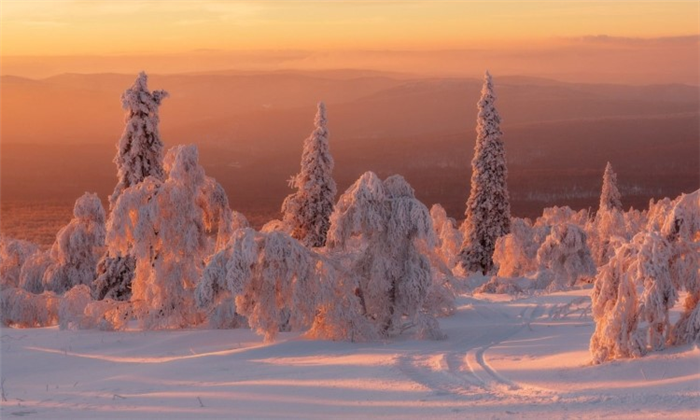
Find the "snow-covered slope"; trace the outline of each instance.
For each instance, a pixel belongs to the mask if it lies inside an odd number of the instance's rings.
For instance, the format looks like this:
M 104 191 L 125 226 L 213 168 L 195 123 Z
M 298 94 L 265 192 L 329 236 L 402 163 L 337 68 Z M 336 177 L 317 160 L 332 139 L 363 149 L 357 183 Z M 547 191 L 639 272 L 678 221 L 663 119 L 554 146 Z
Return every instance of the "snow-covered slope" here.
M 460 297 L 456 315 L 439 321 L 449 338 L 443 341 L 417 341 L 400 338 L 385 342 L 359 343 L 312 341 L 291 333 L 281 333 L 277 342 L 267 345 L 249 330 L 191 330 L 139 332 L 60 331 L 56 328 L 2 330 L 2 418 L 59 419 L 127 419 L 336 418 L 385 418 L 408 419 L 440 418 L 537 419 L 578 418 L 651 419 L 697 419 L 700 415 L 700 349 L 695 345 L 656 352 L 639 359 L 591 365 L 587 346 L 593 330 L 587 289 L 514 300 L 502 295 Z

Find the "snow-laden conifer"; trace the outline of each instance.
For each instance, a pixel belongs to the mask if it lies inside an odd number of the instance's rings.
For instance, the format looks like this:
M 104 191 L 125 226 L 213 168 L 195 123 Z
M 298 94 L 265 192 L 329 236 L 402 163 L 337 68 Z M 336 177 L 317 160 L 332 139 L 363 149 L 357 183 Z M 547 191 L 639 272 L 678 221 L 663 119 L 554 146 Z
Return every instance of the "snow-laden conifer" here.
M 140 72 L 133 85 L 121 95 L 122 107 L 126 110 L 124 131 L 117 145 L 117 153 L 114 159 L 117 169 L 118 182 L 109 200 L 111 210 L 124 189 L 138 184 L 148 177 L 163 181 L 165 176 L 163 165 L 163 144 L 159 132 L 159 106 L 168 93 L 162 90 L 149 91 L 147 83 L 148 79 L 145 72 Z M 130 300 L 136 261 L 127 248 L 123 253 L 115 254 L 109 251 L 103 255 L 98 264 L 98 277 L 93 286 L 93 295 L 100 299 L 109 298 L 120 300 Z
M 86 193 L 76 201 L 73 212 L 74 218 L 63 228 L 58 233 L 49 253 L 52 262 L 47 268 L 43 278 L 44 288 L 60 294 L 79 284 L 91 285 L 96 276 L 96 265 L 105 245 L 105 212 L 101 202 L 96 194 Z
M 114 159 L 117 168 L 118 182 L 110 199 L 110 207 L 114 205 L 116 200 L 124 189 L 142 182 L 145 178 L 150 176 L 163 182 L 165 176 L 163 168 L 163 144 L 159 132 L 159 107 L 163 99 L 169 95 L 164 90 L 149 91 L 147 84 L 148 79 L 145 72 L 141 72 L 132 86 L 121 95 L 122 107 L 126 110 L 125 127 L 117 147 L 118 151 Z
M 603 183 L 599 206 L 599 211 L 608 211 L 613 210 L 622 211 L 621 195 L 618 189 L 617 182 L 617 175 L 613 170 L 612 165 L 608 162 L 605 169 L 603 177 Z
M 290 186 L 298 190 L 286 198 L 282 204 L 283 220 L 289 228 L 293 237 L 310 247 L 320 247 L 325 245 L 330 216 L 333 211 L 336 192 L 336 185 L 332 175 L 334 163 L 329 146 L 329 133 L 327 127 L 326 109 L 324 103 L 320 101 L 314 121 L 315 126 L 314 131 L 304 142 L 300 172 L 290 180 Z
M 463 229 L 464 241 L 459 257 L 461 266 L 465 271 L 488 273 L 493 267 L 492 257 L 496 240 L 500 237 L 510 232 L 510 208 L 507 184 L 507 169 L 504 145 L 501 139 L 500 118 L 495 106 L 495 96 L 491 75 L 487 72 L 485 76 L 480 100 L 478 101 L 477 134 L 474 156 L 472 160 L 471 191 L 467 202 Z
M 623 240 L 631 240 L 631 235 L 627 232 L 625 219 L 620 198 L 621 197 L 617 185 L 617 176 L 614 172 L 610 163 L 608 162 L 605 169 L 599 207 L 595 217 L 587 226 L 590 246 L 595 261 L 598 266 L 604 265 L 614 252 L 611 242 L 617 237 Z

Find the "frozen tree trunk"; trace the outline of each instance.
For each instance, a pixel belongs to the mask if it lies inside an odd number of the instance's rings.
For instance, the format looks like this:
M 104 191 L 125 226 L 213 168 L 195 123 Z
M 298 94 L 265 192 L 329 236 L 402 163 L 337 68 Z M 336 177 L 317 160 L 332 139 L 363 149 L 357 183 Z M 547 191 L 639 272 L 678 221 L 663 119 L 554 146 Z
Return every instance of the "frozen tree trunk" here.
M 510 208 L 507 184 L 507 170 L 504 146 L 501 139 L 500 118 L 494 104 L 496 97 L 494 93 L 491 75 L 487 72 L 485 77 L 480 99 L 478 103 L 477 136 L 474 156 L 472 162 L 471 190 L 466 206 L 465 220 L 463 230 L 465 236 L 459 256 L 461 266 L 465 271 L 488 273 L 494 268 L 492 258 L 497 238 L 510 233 Z
M 322 101 L 318 105 L 314 131 L 304 142 L 300 172 L 290 180 L 290 185 L 298 190 L 286 198 L 282 204 L 283 222 L 289 226 L 292 236 L 308 247 L 321 247 L 325 245 L 327 233 L 330 224 L 329 219 L 333 209 L 336 192 L 336 185 L 332 175 L 334 164 L 329 147 L 329 135 L 328 131 L 325 105 Z

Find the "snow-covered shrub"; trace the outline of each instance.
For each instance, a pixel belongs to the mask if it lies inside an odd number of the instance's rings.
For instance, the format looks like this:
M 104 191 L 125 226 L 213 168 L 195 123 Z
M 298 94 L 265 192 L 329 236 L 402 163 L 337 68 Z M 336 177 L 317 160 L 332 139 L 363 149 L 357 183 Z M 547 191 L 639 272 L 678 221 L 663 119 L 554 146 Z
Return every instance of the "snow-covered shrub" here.
M 20 277 L 21 269 L 25 262 L 34 254 L 38 252 L 39 248 L 37 245 L 27 241 L 15 239 L 6 236 L 0 235 L 0 286 L 5 287 L 17 287 L 20 283 Z
M 167 179 L 163 182 L 151 177 L 138 184 L 124 190 L 115 203 L 109 226 L 108 241 L 111 254 L 132 255 L 136 258 L 135 276 L 132 283 L 132 301 L 135 314 L 144 328 L 178 328 L 200 322 L 200 314 L 195 310 L 192 292 L 200 277 L 207 248 L 207 235 L 203 211 L 198 201 L 199 191 L 205 183 L 204 171 L 198 163 L 198 152 L 196 146 L 175 146 L 168 153 L 164 161 Z
M 547 288 L 551 291 L 570 289 L 581 277 L 591 277 L 595 275 L 596 268 L 587 245 L 585 232 L 575 224 L 568 223 L 553 226 L 549 234 L 537 252 L 537 263 L 539 267 L 549 270 L 553 273 L 553 281 Z
M 325 298 L 324 283 L 320 276 L 321 262 L 317 255 L 283 232 L 258 233 L 249 228 L 237 230 L 228 245 L 211 259 L 195 292 L 196 305 L 201 309 L 212 308 L 216 311 L 213 315 L 215 324 L 235 324 L 242 316 L 246 317 L 251 328 L 264 335 L 267 341 L 273 340 L 285 322 L 294 330 L 311 327 L 318 310 Z M 235 298 L 235 305 L 226 309 L 221 304 L 231 303 L 231 297 Z M 288 318 L 282 316 L 283 312 L 289 314 Z M 326 287 L 332 287 L 330 283 L 326 281 Z
M 633 276 L 637 279 L 638 283 L 644 286 L 644 290 L 640 297 L 639 306 L 639 312 L 643 320 L 648 322 L 649 340 L 652 350 L 659 350 L 664 348 L 670 327 L 669 318 L 669 311 L 676 303 L 679 297 L 678 293 L 680 288 L 679 279 L 672 275 L 671 267 L 673 256 L 673 246 L 658 233 L 653 232 L 637 234 L 631 243 L 637 248 L 630 269 Z
M 58 232 L 55 242 L 50 250 L 51 263 L 44 274 L 44 289 L 58 293 L 63 293 L 80 284 L 90 285 L 96 277 L 96 267 L 98 260 L 104 249 L 105 239 L 105 212 L 101 202 L 96 194 L 86 193 L 76 201 L 73 212 L 74 218 L 63 228 Z
M 359 297 L 362 313 L 374 326 L 378 335 L 387 336 L 398 334 L 407 323 L 417 325 L 420 336 L 443 337 L 434 320 L 435 308 L 424 307 L 433 283 L 432 268 L 428 258 L 419 251 L 419 243 L 433 248 L 436 239 L 428 209 L 415 198 L 413 189 L 402 177 L 395 175 L 388 178 L 383 182 L 372 172 L 366 172 L 340 197 L 331 219 L 331 227 L 328 234 L 328 246 L 331 250 L 351 252 L 350 261 L 343 271 L 357 278 L 357 287 L 354 293 Z
M 534 223 L 533 226 L 537 228 L 542 228 L 567 223 L 571 223 L 583 228 L 587 223 L 589 218 L 589 214 L 587 210 L 574 211 L 569 206 L 561 206 L 563 207 L 553 206 L 555 207 L 544 208 L 542 216 L 538 217 Z
M 640 318 L 637 301 L 637 293 L 634 279 L 629 272 L 630 257 L 635 251 L 633 247 L 626 244 L 617 248 L 614 255 L 605 266 L 601 267 L 597 275 L 591 296 L 592 304 L 592 312 L 596 327 L 590 342 L 590 350 L 594 363 L 598 364 L 613 359 L 639 357 L 645 353 L 646 345 L 643 334 L 638 329 Z
M 60 297 L 51 292 L 45 292 L 41 294 L 34 294 L 22 289 L 14 287 L 3 287 L 0 291 L 0 305 L 3 325 L 23 328 L 51 326 L 57 324 L 58 314 L 58 302 Z
M 282 209 L 284 223 L 288 225 L 293 237 L 299 240 L 305 245 L 311 247 L 320 247 L 325 245 L 330 216 L 333 211 L 333 207 L 337 190 L 332 174 L 334 163 L 329 147 L 326 111 L 324 103 L 320 101 L 314 123 L 315 127 L 312 133 L 304 142 L 300 172 L 290 180 L 290 187 L 297 188 L 296 192 L 288 196 L 283 202 Z
M 433 226 L 438 243 L 436 249 L 444 264 L 451 270 L 457 263 L 457 256 L 460 250 L 463 239 L 462 233 L 457 229 L 455 220 L 447 216 L 445 209 L 439 204 L 434 204 L 430 210 L 430 215 L 432 220 Z
M 510 232 L 510 212 L 509 195 L 507 187 L 507 171 L 505 151 L 500 129 L 500 117 L 494 105 L 495 97 L 491 75 L 486 71 L 480 99 L 478 103 L 477 136 L 474 156 L 472 161 L 471 190 L 466 206 L 464 226 L 461 230 L 464 232 L 464 241 L 459 255 L 460 265 L 466 271 L 486 274 L 492 270 L 493 264 L 492 258 L 496 240 Z
M 497 239 L 495 246 L 493 257 L 494 264 L 498 267 L 498 276 L 503 277 L 514 277 L 523 276 L 537 270 L 536 258 L 537 256 L 537 251 L 544 240 L 549 231 L 549 226 L 543 227 L 534 227 L 528 219 L 513 218 L 511 221 L 511 232 Z
M 73 330 L 84 329 L 117 330 L 125 328 L 130 318 L 131 305 L 127 302 L 121 302 L 108 299 L 97 301 L 93 300 L 90 288 L 84 285 L 78 285 L 59 298 L 58 309 L 58 317 L 60 329 L 69 329 Z
M 25 290 L 32 293 L 38 294 L 44 292 L 44 275 L 49 266 L 52 264 L 52 260 L 49 251 L 38 251 L 29 257 L 22 266 L 19 279 L 19 286 Z

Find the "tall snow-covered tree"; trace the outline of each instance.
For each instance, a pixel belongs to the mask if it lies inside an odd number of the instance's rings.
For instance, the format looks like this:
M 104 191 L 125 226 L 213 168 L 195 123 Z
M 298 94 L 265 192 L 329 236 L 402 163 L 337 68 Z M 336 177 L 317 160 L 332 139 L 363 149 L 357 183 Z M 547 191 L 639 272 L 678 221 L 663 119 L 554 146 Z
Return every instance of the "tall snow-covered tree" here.
M 201 274 L 208 245 L 204 211 L 197 199 L 201 197 L 200 191 L 206 182 L 203 168 L 198 163 L 198 152 L 195 145 L 174 147 L 167 153 L 164 166 L 167 176 L 164 182 L 149 176 L 142 182 L 124 190 L 115 203 L 108 232 L 110 251 L 116 254 L 128 252 L 136 258 L 135 276 L 133 280 L 131 301 L 134 306 L 134 312 L 144 327 L 151 329 L 181 327 L 198 323 L 201 318 L 194 307 L 193 290 Z
M 331 226 L 328 237 L 328 248 L 344 250 L 353 254 L 347 271 L 358 278 L 358 284 L 355 293 L 360 298 L 362 313 L 374 324 L 378 336 L 389 336 L 397 334 L 404 326 L 403 317 L 418 325 L 418 335 L 430 338 L 442 338 L 431 308 L 425 308 L 424 304 L 432 285 L 432 268 L 428 258 L 419 251 L 418 242 L 423 240 L 430 246 L 434 246 L 436 239 L 428 209 L 415 198 L 413 189 L 401 176 L 395 175 L 388 178 L 383 182 L 372 172 L 367 172 L 342 195 L 331 218 Z
M 47 267 L 43 281 L 45 289 L 58 293 L 62 293 L 79 284 L 91 285 L 96 276 L 96 265 L 105 245 L 105 212 L 101 202 L 96 194 L 86 193 L 76 201 L 73 212 L 74 217 L 69 224 L 60 230 L 50 251 L 51 264 Z
M 604 265 L 614 253 L 612 241 L 618 240 L 629 241 L 631 237 L 628 232 L 620 198 L 621 196 L 617 187 L 617 176 L 613 170 L 611 164 L 608 162 L 605 169 L 599 207 L 594 219 L 587 224 L 586 228 L 589 238 L 590 247 L 595 261 L 598 266 Z
M 304 142 L 300 172 L 290 180 L 290 186 L 296 188 L 296 192 L 288 196 L 282 204 L 283 220 L 290 228 L 292 236 L 307 246 L 312 247 L 320 247 L 325 245 L 327 233 L 330 224 L 329 219 L 332 212 L 336 193 L 336 184 L 332 176 L 334 162 L 330 153 L 329 142 L 329 133 L 327 127 L 326 107 L 324 103 L 320 101 L 314 123 L 315 127 L 312 133 Z
M 159 132 L 159 105 L 169 94 L 163 90 L 149 91 L 146 72 L 140 72 L 133 85 L 121 95 L 122 107 L 126 110 L 124 131 L 117 145 L 117 153 L 114 159 L 117 169 L 118 182 L 113 193 L 109 198 L 110 209 L 112 209 L 120 195 L 125 189 L 138 184 L 150 176 L 160 181 L 164 181 L 163 156 L 163 144 Z M 93 286 L 93 295 L 99 299 L 109 298 L 119 300 L 129 300 L 131 296 L 131 288 L 136 262 L 128 249 L 122 254 L 114 254 L 109 251 L 103 255 L 98 264 L 98 277 Z
M 617 182 L 617 176 L 613 169 L 611 163 L 607 162 L 603 177 L 603 183 L 599 206 L 599 211 L 606 211 L 615 210 L 622 211 L 621 195 L 618 189 Z
M 501 139 L 500 118 L 495 106 L 495 96 L 491 74 L 486 72 L 480 99 L 477 104 L 478 109 L 475 152 L 472 162 L 471 189 L 466 208 L 463 231 L 465 237 L 459 257 L 461 266 L 465 271 L 488 273 L 493 267 L 492 257 L 497 239 L 510 232 L 510 206 L 507 185 L 507 169 L 504 145 Z
M 165 176 L 163 168 L 163 144 L 159 132 L 159 107 L 163 99 L 169 95 L 165 90 L 149 91 L 147 84 L 148 79 L 145 72 L 141 72 L 132 86 L 121 95 L 122 107 L 126 110 L 125 127 L 117 147 L 118 151 L 114 159 L 117 168 L 118 182 L 110 199 L 110 206 L 113 206 L 116 200 L 124 189 L 142 182 L 148 175 L 163 182 Z

